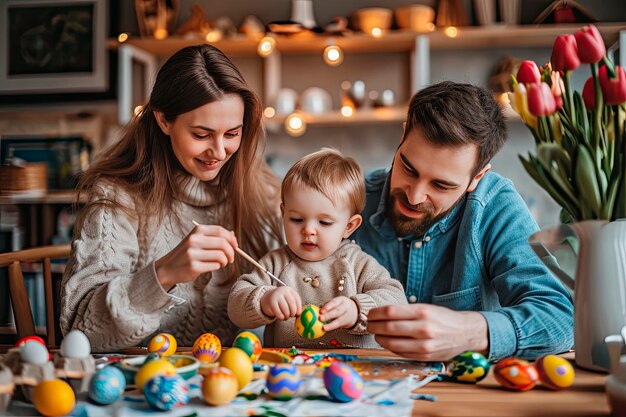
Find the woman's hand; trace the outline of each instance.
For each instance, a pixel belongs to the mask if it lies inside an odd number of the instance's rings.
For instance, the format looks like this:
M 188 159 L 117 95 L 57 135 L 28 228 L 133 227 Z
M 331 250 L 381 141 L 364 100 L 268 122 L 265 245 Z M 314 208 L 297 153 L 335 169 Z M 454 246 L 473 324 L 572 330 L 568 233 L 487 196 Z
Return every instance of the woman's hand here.
M 195 280 L 201 274 L 219 269 L 234 261 L 235 250 L 238 246 L 237 240 L 233 232 L 227 230 L 220 226 L 210 225 L 198 225 L 181 241 L 177 247 L 155 262 L 155 266 L 157 277 L 163 288 L 167 291 L 177 284 Z
M 294 317 L 302 313 L 302 302 L 298 293 L 293 288 L 282 286 L 267 292 L 263 295 L 260 302 L 263 313 L 270 317 L 275 317 L 279 320 L 286 320 L 291 317 Z
M 340 296 L 334 298 L 326 303 L 320 310 L 320 320 L 328 323 L 323 326 L 323 330 L 327 332 L 337 329 L 342 328 L 348 329 L 354 327 L 358 319 L 358 307 L 355 301 L 344 296 Z

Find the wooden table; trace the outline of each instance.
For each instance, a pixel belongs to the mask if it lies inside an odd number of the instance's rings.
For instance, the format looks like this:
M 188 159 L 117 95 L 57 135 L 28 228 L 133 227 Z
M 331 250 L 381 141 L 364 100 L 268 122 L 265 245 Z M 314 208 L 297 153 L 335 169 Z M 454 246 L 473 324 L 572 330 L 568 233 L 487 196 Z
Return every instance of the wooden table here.
M 562 391 L 551 391 L 539 385 L 529 392 L 516 392 L 505 390 L 495 380 L 491 372 L 484 380 L 477 384 L 466 384 L 447 382 L 432 382 L 415 392 L 433 395 L 438 399 L 434 402 L 426 401 L 415 401 L 412 417 L 490 417 L 501 416 L 524 417 L 542 417 L 546 416 L 565 417 L 583 417 L 610 416 L 610 411 L 604 389 L 606 375 L 587 371 L 577 368 L 574 386 Z M 389 351 L 366 349 L 342 349 L 335 352 L 363 356 L 393 356 Z M 129 354 L 145 354 L 145 350 L 133 349 L 123 352 Z M 566 358 L 573 359 L 573 354 L 565 354 Z M 180 353 L 191 353 L 182 348 Z M 386 377 L 380 373 L 379 377 Z

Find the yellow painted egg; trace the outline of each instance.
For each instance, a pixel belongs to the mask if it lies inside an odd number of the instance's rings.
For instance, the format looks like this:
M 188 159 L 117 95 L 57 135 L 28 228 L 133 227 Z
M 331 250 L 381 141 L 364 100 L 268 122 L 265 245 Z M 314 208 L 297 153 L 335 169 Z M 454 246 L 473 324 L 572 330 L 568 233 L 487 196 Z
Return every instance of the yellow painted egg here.
M 319 307 L 316 305 L 310 304 L 304 307 L 300 316 L 296 317 L 295 324 L 295 330 L 302 337 L 310 339 L 315 339 L 323 336 L 325 332 L 322 328 L 324 324 L 319 318 Z
M 167 356 L 171 355 L 175 353 L 177 348 L 177 342 L 173 335 L 166 333 L 159 333 L 153 337 L 150 341 L 148 345 L 148 351 L 152 353 L 157 353 L 161 356 Z
M 241 389 L 247 385 L 252 380 L 253 374 L 253 367 L 249 356 L 241 349 L 234 347 L 228 349 L 223 352 L 219 360 L 220 366 L 230 369 L 236 376 L 238 381 L 238 388 Z
M 54 417 L 67 415 L 71 412 L 75 404 L 75 395 L 70 385 L 60 379 L 44 380 L 34 388 L 32 395 L 32 401 L 38 412 L 47 417 Z
M 193 356 L 203 363 L 213 363 L 218 359 L 221 353 L 222 347 L 220 339 L 215 334 L 209 333 L 204 333 L 197 338 L 193 344 L 192 351 Z
M 553 355 L 546 355 L 536 360 L 535 364 L 541 383 L 548 388 L 554 390 L 559 390 L 569 387 L 573 384 L 575 377 L 575 373 L 573 368 L 569 361 L 561 357 Z
M 233 347 L 239 348 L 246 352 L 253 362 L 256 362 L 260 356 L 262 352 L 262 346 L 261 342 L 257 336 L 253 333 L 249 331 L 245 331 L 238 334 L 233 343 Z
M 209 405 L 218 406 L 230 403 L 236 396 L 239 390 L 239 384 L 237 378 L 230 369 L 223 367 L 218 367 L 212 369 L 206 374 L 202 385 L 202 390 L 204 399 Z
M 159 360 L 151 361 L 141 367 L 137 373 L 135 377 L 135 384 L 137 388 L 142 391 L 145 384 L 149 379 L 157 375 L 176 375 L 176 369 L 174 365 L 167 360 L 163 359 Z

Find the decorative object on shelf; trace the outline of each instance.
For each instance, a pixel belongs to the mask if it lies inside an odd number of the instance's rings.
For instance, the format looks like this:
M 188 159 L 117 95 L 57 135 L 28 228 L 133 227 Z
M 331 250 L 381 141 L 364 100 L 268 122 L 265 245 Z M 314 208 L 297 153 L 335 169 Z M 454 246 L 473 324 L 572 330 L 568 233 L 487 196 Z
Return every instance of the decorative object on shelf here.
M 221 16 L 214 20 L 213 23 L 214 28 L 218 30 L 224 37 L 233 37 L 237 36 L 238 32 L 236 26 L 230 17 L 225 16 Z
M 354 30 L 372 34 L 377 32 L 377 29 L 381 31 L 389 30 L 391 27 L 393 17 L 393 13 L 392 9 L 376 7 L 377 8 L 364 8 L 356 10 L 351 17 L 351 25 Z
M 369 92 L 368 96 L 372 107 L 376 108 L 385 107 L 393 107 L 396 103 L 395 97 L 395 93 L 390 89 L 384 89 L 380 95 L 377 91 L 373 90 Z
M 534 250 L 564 282 L 571 283 L 572 279 L 552 263 L 545 250 L 567 252 L 568 247 L 578 248 L 574 294 L 576 363 L 581 367 L 598 371 L 606 371 L 609 366 L 608 353 L 604 344 L 605 337 L 618 332 L 626 323 L 626 301 L 623 296 L 626 285 L 626 253 L 623 248 L 626 237 L 626 131 L 624 121 L 626 114 L 626 72 L 607 57 L 602 37 L 595 26 L 589 25 L 571 35 L 557 36 L 552 53 L 552 65 L 547 64 L 541 73 L 533 61 L 525 61 L 520 65 L 514 85 L 515 108 L 535 138 L 536 156 L 530 153 L 527 158 L 519 157 L 526 171 L 561 207 L 561 220 L 565 223 L 575 223 L 570 226 L 564 225 L 535 233 L 529 240 Z M 592 76 L 587 81 L 582 93 L 573 90 L 570 84 L 570 74 L 582 63 L 590 64 Z
M 335 35 L 340 34 L 344 34 L 349 31 L 348 28 L 348 20 L 346 17 L 340 16 L 332 19 L 331 22 L 324 26 L 324 31 L 328 34 Z
M 265 27 L 258 17 L 251 15 L 247 15 L 244 19 L 239 28 L 239 32 L 249 38 L 255 39 L 259 39 L 263 37 L 265 33 Z
M 499 0 L 500 19 L 504 24 L 509 25 L 519 25 L 521 21 L 521 0 Z
M 474 0 L 474 10 L 477 20 L 478 24 L 481 26 L 487 26 L 495 24 L 496 20 L 496 7 L 495 0 Z
M 320 114 L 328 112 L 332 110 L 332 97 L 326 90 L 318 87 L 309 87 L 302 92 L 300 96 L 300 104 L 302 111 L 312 114 Z
M 365 104 L 367 97 L 365 84 L 362 80 L 358 80 L 352 83 L 348 81 L 341 82 L 342 100 L 342 105 L 350 105 L 352 108 L 357 109 L 361 107 Z
M 191 5 L 191 16 L 186 19 L 176 30 L 175 35 L 187 37 L 197 37 L 204 38 L 208 32 L 213 29 L 210 22 L 206 16 L 206 12 L 198 3 Z
M 304 28 L 311 29 L 317 26 L 314 16 L 313 7 L 313 0 L 292 0 L 291 5 L 291 20 L 300 23 Z
M 504 108 L 509 107 L 509 100 L 506 94 L 513 92 L 511 81 L 511 75 L 519 65 L 521 60 L 509 57 L 502 57 L 492 69 L 487 82 L 487 87 L 493 94 L 497 102 Z
M 427 5 L 421 4 L 414 4 L 396 8 L 395 13 L 396 21 L 400 29 L 411 30 L 417 32 L 428 32 L 434 30 L 434 24 L 435 12 L 433 8 Z
M 108 57 L 106 49 L 107 0 L 61 0 L 29 2 L 18 0 L 5 0 L 0 3 L 0 39 L 0 95 L 18 95 L 38 93 L 56 93 L 105 91 L 109 88 Z
M 534 22 L 535 24 L 548 23 L 564 24 L 579 23 L 589 23 L 597 21 L 589 11 L 577 1 L 573 0 L 554 0 L 551 4 L 538 15 Z
M 291 35 L 299 33 L 305 30 L 305 29 L 300 23 L 289 20 L 284 21 L 276 21 L 268 23 L 268 28 L 270 32 L 278 34 L 287 35 Z
M 179 0 L 135 0 L 135 6 L 141 37 L 153 37 L 159 40 L 167 38 L 173 31 L 178 16 L 179 8 Z
M 468 19 L 461 0 L 440 0 L 437 11 L 436 26 L 441 27 L 448 27 L 452 26 L 455 27 L 468 25 Z M 505 0 L 508 1 L 518 1 L 516 0 Z
M 275 110 L 277 115 L 287 115 L 293 113 L 296 109 L 298 102 L 298 94 L 295 90 L 288 88 L 281 88 L 278 92 L 274 101 L 273 106 Z

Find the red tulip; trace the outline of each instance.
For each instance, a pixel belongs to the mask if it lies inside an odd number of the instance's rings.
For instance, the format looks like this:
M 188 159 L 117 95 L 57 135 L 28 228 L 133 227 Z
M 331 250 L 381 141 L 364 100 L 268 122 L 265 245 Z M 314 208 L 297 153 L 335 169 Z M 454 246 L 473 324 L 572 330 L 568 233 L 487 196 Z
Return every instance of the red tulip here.
M 541 82 L 541 77 L 540 72 L 535 62 L 526 60 L 522 62 L 519 67 L 516 78 L 519 83 L 526 84 L 532 84 Z
M 560 24 L 571 23 L 575 23 L 575 17 L 573 8 L 569 6 L 561 7 L 554 10 L 554 19 L 555 23 Z
M 593 77 L 589 77 L 585 84 L 582 92 L 582 96 L 585 106 L 588 111 L 593 111 L 595 108 L 595 93 L 594 82 Z
M 559 35 L 556 39 L 553 47 L 551 59 L 553 70 L 558 71 L 574 70 L 580 66 L 579 53 L 575 36 L 568 34 L 565 35 Z
M 582 63 L 592 64 L 600 61 L 606 55 L 606 49 L 602 38 L 597 28 L 593 25 L 589 25 L 575 32 L 575 36 L 578 46 L 578 55 Z
M 553 114 L 556 110 L 556 104 L 555 99 L 548 84 L 542 82 L 540 83 L 531 84 L 527 85 L 528 106 L 529 112 L 535 116 L 547 116 Z
M 617 105 L 626 102 L 626 73 L 623 67 L 615 66 L 615 78 L 610 78 L 608 74 L 606 66 L 602 66 L 599 71 L 599 80 L 604 100 L 607 105 Z

